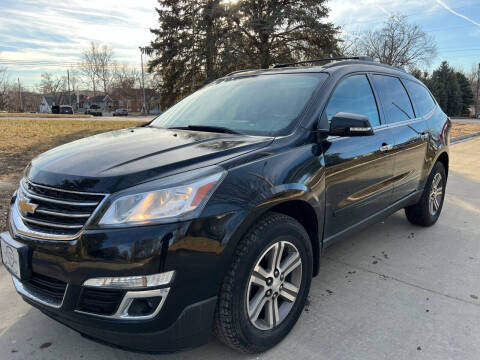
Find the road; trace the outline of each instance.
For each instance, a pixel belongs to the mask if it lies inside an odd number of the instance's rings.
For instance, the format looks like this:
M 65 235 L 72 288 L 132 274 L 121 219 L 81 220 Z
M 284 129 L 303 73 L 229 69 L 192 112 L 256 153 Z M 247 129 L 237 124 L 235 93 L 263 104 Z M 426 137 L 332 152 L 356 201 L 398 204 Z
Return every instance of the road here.
M 355 359 L 375 360 L 384 359 L 441 359 L 476 360 L 480 358 L 480 229 L 479 225 L 480 207 L 480 138 L 452 146 L 452 163 L 443 214 L 436 226 L 427 229 L 411 226 L 400 211 L 386 220 L 328 249 L 322 260 L 320 275 L 313 280 L 308 305 L 291 334 L 275 348 L 258 356 L 247 356 L 235 353 L 214 340 L 209 344 L 194 350 L 166 356 L 141 355 L 110 348 L 85 339 L 73 331 L 48 318 L 22 301 L 15 293 L 9 277 L 4 269 L 0 270 L 0 359 L 117 359 L 121 360 L 182 359 L 294 359 L 338 360 Z
M 34 121 L 39 120 L 52 120 L 73 121 L 77 120 L 92 121 L 132 121 L 147 122 L 151 120 L 158 115 L 146 115 L 144 116 L 113 116 L 91 117 L 74 117 L 76 118 L 68 117 L 36 117 L 28 116 L 4 117 L 0 117 L 0 119 L 4 118 L 12 120 L 30 120 Z
M 480 119 L 468 118 L 452 118 L 450 119 L 454 122 L 465 123 L 480 124 Z

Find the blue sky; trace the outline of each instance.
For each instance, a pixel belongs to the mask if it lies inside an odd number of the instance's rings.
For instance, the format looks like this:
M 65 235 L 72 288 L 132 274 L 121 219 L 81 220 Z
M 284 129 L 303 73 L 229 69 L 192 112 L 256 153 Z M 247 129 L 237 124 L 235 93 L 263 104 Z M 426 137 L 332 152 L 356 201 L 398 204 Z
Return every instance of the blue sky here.
M 92 40 L 109 45 L 114 49 L 116 61 L 139 67 L 140 59 L 138 47 L 148 44 L 152 38 L 148 28 L 157 26 L 157 18 L 154 9 L 157 4 L 157 0 L 107 0 L 89 1 L 71 0 L 67 2 L 56 0 L 0 0 L 0 62 L 8 62 L 9 78 L 14 79 L 18 78 L 31 89 L 39 82 L 41 73 L 46 71 L 64 73 L 70 65 L 77 63 L 81 56 L 81 52 Z M 381 26 L 383 21 L 391 14 L 407 14 L 408 21 L 422 25 L 424 30 L 435 38 L 438 46 L 438 55 L 429 68 L 437 67 L 442 60 L 446 60 L 456 67 L 470 72 L 475 63 L 480 62 L 480 0 L 330 0 L 328 5 L 331 9 L 330 20 L 339 25 L 348 33 L 356 33 Z

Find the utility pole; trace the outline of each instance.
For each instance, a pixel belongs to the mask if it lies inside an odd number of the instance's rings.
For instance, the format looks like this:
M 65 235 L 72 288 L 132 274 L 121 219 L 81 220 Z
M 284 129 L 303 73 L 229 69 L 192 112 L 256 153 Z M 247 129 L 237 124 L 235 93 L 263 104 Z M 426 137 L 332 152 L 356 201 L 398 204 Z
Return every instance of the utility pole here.
M 21 91 L 21 87 L 19 78 L 17 78 L 18 82 L 18 98 L 19 96 L 18 101 L 18 112 L 20 112 L 23 107 L 22 100 Z
M 141 54 L 141 65 L 142 83 L 143 99 L 142 114 L 145 115 L 146 113 L 146 99 L 145 90 L 144 75 L 143 58 L 144 48 L 140 47 L 139 47 Z
M 72 105 L 70 89 L 70 80 L 69 71 L 67 68 L 67 79 L 68 99 L 70 107 Z
M 480 92 L 480 63 L 478 64 L 477 81 L 476 93 L 475 104 L 475 118 L 479 118 L 480 116 L 480 111 L 479 107 L 480 99 L 479 100 Z

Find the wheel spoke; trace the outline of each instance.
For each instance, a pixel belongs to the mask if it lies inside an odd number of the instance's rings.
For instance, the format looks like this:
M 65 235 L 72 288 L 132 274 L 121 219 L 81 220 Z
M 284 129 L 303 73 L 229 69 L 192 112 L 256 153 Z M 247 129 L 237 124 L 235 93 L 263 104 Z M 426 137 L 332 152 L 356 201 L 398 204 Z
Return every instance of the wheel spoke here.
M 284 290 L 291 294 L 295 296 L 297 296 L 299 289 L 293 284 L 289 282 L 285 281 L 283 284 L 283 290 Z
M 285 288 L 280 291 L 279 295 L 285 299 L 290 302 L 294 302 L 296 298 L 296 296 L 285 290 Z
M 301 265 L 301 259 L 298 253 L 294 252 L 295 253 L 290 253 L 290 255 L 285 259 L 280 268 L 282 273 L 285 277 L 299 266 Z
M 256 295 L 254 297 L 249 303 L 249 307 L 248 311 L 249 315 L 251 321 L 254 322 L 257 320 L 259 315 L 261 311 L 264 307 L 267 301 L 267 299 L 265 296 L 265 291 L 261 290 L 263 291 L 258 291 Z
M 258 263 L 255 267 L 253 272 L 251 281 L 258 284 L 259 285 L 264 285 L 266 281 L 266 280 L 269 276 L 268 272 L 259 264 Z
M 283 254 L 284 245 L 282 242 L 277 242 L 274 246 L 271 251 L 271 254 L 269 260 L 269 268 L 270 272 L 273 272 L 279 265 L 280 260 L 281 262 L 282 252 Z
M 280 296 L 291 302 L 294 302 L 297 296 L 299 290 L 295 285 L 291 283 L 286 281 L 287 282 L 284 282 L 282 290 L 280 292 Z
M 268 300 L 266 304 L 265 311 L 265 322 L 268 328 L 269 329 L 274 328 L 279 321 L 279 319 L 278 304 L 277 299 L 273 299 Z
M 437 196 L 441 196 L 443 193 L 443 187 L 439 187 L 438 189 L 437 187 L 436 194 Z
M 274 326 L 275 326 L 279 323 L 280 319 L 279 313 L 278 298 L 274 298 L 271 302 L 272 303 L 273 317 Z

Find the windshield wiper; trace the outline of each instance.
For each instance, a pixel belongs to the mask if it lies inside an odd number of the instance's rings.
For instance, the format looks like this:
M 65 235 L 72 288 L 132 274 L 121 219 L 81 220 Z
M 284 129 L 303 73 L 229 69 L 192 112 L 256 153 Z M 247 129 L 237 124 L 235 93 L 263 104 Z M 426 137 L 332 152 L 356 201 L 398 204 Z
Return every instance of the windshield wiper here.
M 213 126 L 201 125 L 187 125 L 189 126 L 171 127 L 168 129 L 190 130 L 195 131 L 216 132 L 218 133 L 237 134 L 241 134 L 240 132 L 224 127 Z

